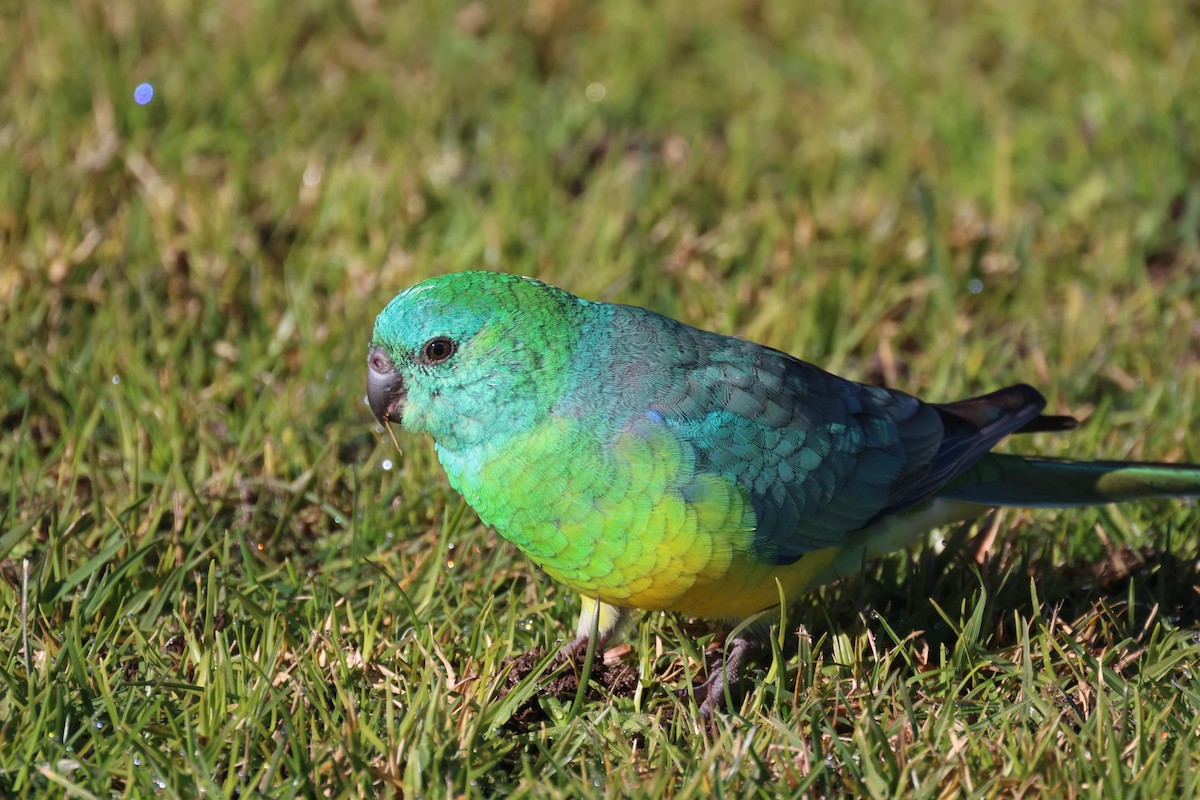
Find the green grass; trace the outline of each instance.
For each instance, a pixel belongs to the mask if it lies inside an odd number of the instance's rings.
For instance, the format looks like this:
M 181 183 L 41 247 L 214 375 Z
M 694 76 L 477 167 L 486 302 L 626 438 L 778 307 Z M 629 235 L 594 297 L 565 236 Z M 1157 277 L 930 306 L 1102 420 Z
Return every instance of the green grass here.
M 1200 15 L 1186 4 L 632 2 L 434 3 L 45 1 L 12 7 L 0 25 L 0 332 L 0 796 L 462 796 L 774 796 L 1190 796 L 1200 791 L 1199 510 L 1169 501 L 1065 513 L 1010 512 L 947 535 L 949 546 L 893 556 L 793 607 L 741 706 L 708 731 L 675 695 L 722 632 L 651 614 L 628 636 L 642 684 L 634 695 L 585 702 L 538 695 L 553 675 L 537 672 L 503 700 L 504 659 L 570 635 L 576 602 L 483 526 L 448 487 L 427 440 L 400 433 L 401 455 L 363 407 L 365 350 L 374 316 L 395 292 L 429 274 L 480 266 L 535 275 L 587 297 L 645 305 L 702 327 L 747 336 L 849 375 L 945 401 L 1024 379 L 1046 392 L 1053 411 L 1089 417 L 1083 430 L 1020 445 L 1055 454 L 1200 461 Z M 522 729 L 512 715 L 532 696 L 550 721 Z M 131 98 L 142 80 L 158 92 L 145 108 Z

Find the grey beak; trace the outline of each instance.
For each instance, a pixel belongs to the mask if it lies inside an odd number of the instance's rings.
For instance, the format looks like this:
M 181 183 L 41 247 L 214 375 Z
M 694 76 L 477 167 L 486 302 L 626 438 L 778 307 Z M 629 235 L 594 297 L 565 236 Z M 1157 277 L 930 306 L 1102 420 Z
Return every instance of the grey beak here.
M 367 398 L 373 414 L 380 423 L 386 426 L 390 422 L 400 422 L 407 390 L 402 377 L 391 360 L 383 349 L 377 346 L 372 346 L 368 355 Z

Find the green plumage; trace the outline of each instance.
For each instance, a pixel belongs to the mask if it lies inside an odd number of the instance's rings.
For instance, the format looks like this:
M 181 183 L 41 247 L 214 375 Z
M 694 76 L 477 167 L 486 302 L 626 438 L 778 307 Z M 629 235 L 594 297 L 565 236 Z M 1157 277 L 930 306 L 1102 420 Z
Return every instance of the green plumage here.
M 987 505 L 1070 506 L 1144 497 L 1200 495 L 1200 467 L 1106 462 L 1085 463 L 989 454 L 998 441 L 1012 433 L 1073 428 L 1070 418 L 1040 416 L 1045 400 L 1023 384 L 959 403 L 929 404 L 899 391 L 853 383 L 773 349 L 687 326 L 642 308 L 589 302 L 536 281 L 491 273 L 459 273 L 430 280 L 399 294 L 377 318 L 370 358 L 369 400 L 378 417 L 430 434 L 452 484 L 486 521 L 559 580 L 608 609 L 631 607 L 675 610 L 700 616 L 741 618 L 777 603 L 780 587 L 790 597 L 840 575 L 867 556 L 905 545 L 928 526 L 971 517 Z
M 1051 508 L 1093 505 L 1159 497 L 1184 497 L 1199 494 L 1197 467 L 1189 465 L 1111 461 L 1080 461 L 995 454 L 985 456 L 939 493 L 944 497 L 980 504 Z

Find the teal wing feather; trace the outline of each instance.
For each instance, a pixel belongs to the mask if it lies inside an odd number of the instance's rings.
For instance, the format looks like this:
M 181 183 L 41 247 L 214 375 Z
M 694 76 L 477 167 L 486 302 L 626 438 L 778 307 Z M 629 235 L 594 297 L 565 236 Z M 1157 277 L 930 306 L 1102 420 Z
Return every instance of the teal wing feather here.
M 868 524 L 889 507 L 903 503 L 921 488 L 944 438 L 937 411 L 903 393 L 842 380 L 814 366 L 767 348 L 729 338 L 701 335 L 704 357 L 692 365 L 679 365 L 690 375 L 683 388 L 665 394 L 654 406 L 697 451 L 697 469 L 733 477 L 747 492 L 756 516 L 755 548 L 758 559 L 775 564 L 791 563 L 807 552 L 841 544 L 847 534 Z
M 588 413 L 605 417 L 624 430 L 650 422 L 665 426 L 694 453 L 696 471 L 732 477 L 745 489 L 756 516 L 755 557 L 766 563 L 789 564 L 807 552 L 841 544 L 848 533 L 933 496 L 939 488 L 975 463 L 1009 432 L 1054 427 L 1053 418 L 1038 417 L 1044 402 L 1038 392 L 1021 385 L 957 404 L 933 405 L 898 391 L 847 381 L 781 352 L 749 342 L 701 331 L 641 309 L 608 305 L 610 315 L 586 360 L 605 374 L 582 387 L 576 397 L 588 397 Z

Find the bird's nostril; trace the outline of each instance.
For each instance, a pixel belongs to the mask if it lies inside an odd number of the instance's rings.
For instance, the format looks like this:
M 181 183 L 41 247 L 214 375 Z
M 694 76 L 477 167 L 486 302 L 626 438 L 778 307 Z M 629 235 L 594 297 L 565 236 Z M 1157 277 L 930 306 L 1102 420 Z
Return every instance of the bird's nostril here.
M 377 373 L 386 374 L 393 371 L 393 367 L 391 363 L 383 353 L 376 350 L 369 355 L 368 363 L 370 368 Z

